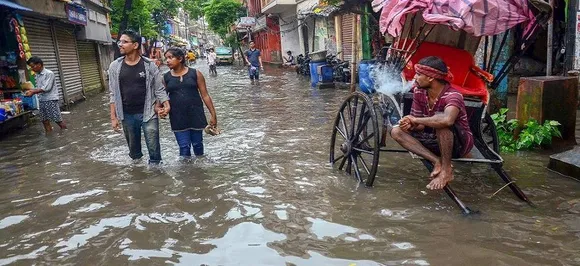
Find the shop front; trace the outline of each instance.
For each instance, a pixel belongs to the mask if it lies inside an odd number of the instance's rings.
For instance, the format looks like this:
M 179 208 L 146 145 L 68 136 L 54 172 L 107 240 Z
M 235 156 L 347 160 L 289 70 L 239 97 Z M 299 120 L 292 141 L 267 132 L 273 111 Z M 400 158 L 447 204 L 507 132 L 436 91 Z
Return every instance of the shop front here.
M 261 53 L 262 61 L 264 62 L 276 64 L 281 64 L 282 62 L 281 46 L 280 29 L 279 23 L 277 18 L 263 16 L 258 18 L 257 22 L 254 28 L 254 32 L 252 34 L 252 41 L 254 41 L 256 48 L 260 49 Z
M 0 39 L 0 138 L 10 131 L 14 129 L 22 127 L 26 125 L 33 110 L 38 108 L 38 104 L 36 96 L 30 97 L 24 97 L 23 91 L 34 87 L 34 79 L 27 67 L 26 60 L 32 56 L 30 52 L 27 29 L 18 12 L 22 11 L 30 10 L 12 3 L 8 6 L 0 3 L 1 28 Z

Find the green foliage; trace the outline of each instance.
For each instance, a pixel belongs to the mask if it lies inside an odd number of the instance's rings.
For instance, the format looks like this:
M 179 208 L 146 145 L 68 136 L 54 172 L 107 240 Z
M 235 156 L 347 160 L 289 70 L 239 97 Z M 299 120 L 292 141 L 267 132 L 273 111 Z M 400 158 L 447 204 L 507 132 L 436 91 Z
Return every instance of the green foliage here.
M 203 10 L 205 17 L 207 20 L 209 28 L 218 34 L 223 38 L 229 31 L 231 26 L 238 18 L 238 12 L 242 7 L 241 3 L 234 0 L 211 0 L 204 6 Z
M 206 4 L 210 1 L 208 0 L 184 0 L 182 3 L 184 10 L 189 14 L 192 19 L 196 20 L 204 16 L 204 11 L 203 9 Z
M 561 124 L 556 121 L 546 120 L 542 126 L 537 120 L 531 119 L 526 123 L 525 123 L 519 134 L 519 138 L 515 138 L 515 134 L 516 130 L 520 129 L 518 125 L 518 120 L 515 119 L 507 120 L 507 112 L 510 111 L 506 108 L 502 108 L 499 112 L 491 115 L 491 117 L 495 123 L 501 150 L 503 152 L 512 152 L 518 150 L 522 150 L 531 149 L 543 145 L 551 144 L 553 137 L 561 137 L 561 134 L 558 128 Z
M 157 32 L 162 32 L 164 26 L 166 21 L 170 18 L 176 16 L 180 7 L 181 7 L 181 3 L 177 0 L 146 0 L 149 2 L 151 9 L 151 16 L 153 20 L 155 27 L 154 27 Z
M 236 34 L 228 34 L 224 40 L 224 41 L 225 46 L 232 47 L 235 51 L 239 46 L 240 44 L 237 38 Z
M 160 32 L 166 21 L 169 17 L 176 15 L 181 3 L 177 0 L 132 0 L 132 9 L 127 11 L 127 29 L 138 31 L 141 30 L 141 35 L 150 37 L 157 36 Z M 123 18 L 123 11 L 126 0 L 112 0 L 111 5 L 112 10 L 111 14 L 112 24 L 112 32 L 118 32 L 121 21 Z

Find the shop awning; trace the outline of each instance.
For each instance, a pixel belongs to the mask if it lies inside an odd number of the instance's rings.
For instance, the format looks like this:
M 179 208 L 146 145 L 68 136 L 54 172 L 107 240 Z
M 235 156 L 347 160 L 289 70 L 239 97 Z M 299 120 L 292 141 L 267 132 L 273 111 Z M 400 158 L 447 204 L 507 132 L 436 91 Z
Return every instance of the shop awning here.
M 315 5 L 309 8 L 303 9 L 302 9 L 297 12 L 298 14 L 298 18 L 303 18 L 309 16 L 315 16 L 328 17 L 334 12 L 338 11 L 340 8 L 336 6 L 330 5 Z
M 387 32 L 396 38 L 402 34 L 403 28 L 407 15 L 422 12 L 422 17 L 426 23 L 447 25 L 456 30 L 462 29 L 468 33 L 477 36 L 491 36 L 504 32 L 513 27 L 521 23 L 528 23 L 528 27 L 536 18 L 529 6 L 528 1 L 522 0 L 486 1 L 488 0 L 464 0 L 460 1 L 444 0 L 390 0 L 386 1 L 374 0 L 373 5 L 376 11 L 382 4 L 382 8 L 379 26 L 382 33 Z M 534 1 L 543 9 L 550 9 L 545 5 L 539 5 L 539 1 Z
M 0 0 L 0 6 L 2 6 L 18 10 L 25 11 L 33 11 L 32 9 L 25 7 L 9 1 L 5 0 Z

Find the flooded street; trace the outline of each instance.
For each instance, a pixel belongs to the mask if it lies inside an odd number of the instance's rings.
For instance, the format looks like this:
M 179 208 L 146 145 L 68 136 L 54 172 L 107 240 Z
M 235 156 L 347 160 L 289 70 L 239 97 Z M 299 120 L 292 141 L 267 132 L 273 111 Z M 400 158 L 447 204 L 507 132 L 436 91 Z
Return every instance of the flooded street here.
M 366 188 L 327 163 L 331 129 L 338 107 L 349 91 L 333 89 L 311 89 L 308 80 L 297 77 L 293 71 L 267 67 L 260 85 L 250 85 L 245 69 L 235 66 L 218 66 L 218 77 L 209 77 L 206 61 L 198 61 L 197 66 L 205 74 L 209 92 L 214 101 L 222 134 L 218 136 L 203 135 L 207 157 L 191 162 L 180 162 L 178 148 L 168 120 L 162 120 L 160 127 L 163 165 L 157 168 L 147 167 L 146 160 L 131 162 L 123 135 L 113 132 L 110 126 L 108 96 L 104 93 L 76 105 L 64 117 L 70 129 L 45 136 L 40 122 L 0 141 L 0 265 L 163 265 L 168 264 L 191 265 L 472 265 L 580 265 L 580 183 L 551 172 L 545 167 L 549 159 L 536 153 L 505 154 L 506 169 L 537 207 L 533 208 L 520 201 L 506 188 L 490 198 L 504 184 L 489 166 L 481 165 L 457 165 L 454 189 L 470 208 L 482 211 L 480 215 L 465 218 L 445 193 L 426 191 L 428 173 L 420 162 L 405 154 L 382 153 L 374 188 Z

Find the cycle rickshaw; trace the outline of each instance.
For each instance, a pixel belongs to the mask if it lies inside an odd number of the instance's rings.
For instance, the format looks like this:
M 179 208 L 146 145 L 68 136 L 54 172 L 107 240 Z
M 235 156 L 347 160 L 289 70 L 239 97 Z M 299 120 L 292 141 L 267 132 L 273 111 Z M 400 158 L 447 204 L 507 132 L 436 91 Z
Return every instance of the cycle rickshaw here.
M 440 19 L 436 22 L 424 20 L 426 12 L 433 12 L 426 6 L 408 4 L 409 0 L 389 0 L 386 4 L 392 14 L 386 14 L 386 26 L 398 22 L 400 27 L 388 32 L 395 37 L 393 42 L 385 51 L 375 67 L 387 68 L 396 73 L 401 73 L 402 82 L 410 82 L 415 74 L 412 66 L 422 58 L 428 56 L 438 56 L 444 60 L 455 78 L 452 82 L 452 86 L 463 94 L 469 120 L 470 128 L 474 136 L 475 144 L 470 158 L 453 159 L 454 162 L 489 164 L 518 198 L 532 205 L 530 201 L 502 167 L 504 161 L 499 154 L 499 142 L 495 125 L 488 112 L 490 93 L 494 91 L 525 52 L 532 46 L 538 35 L 545 27 L 552 14 L 551 6 L 540 0 L 513 0 L 503 1 L 502 5 L 515 5 L 516 13 L 524 17 L 515 23 L 496 13 L 498 21 L 490 21 L 491 15 L 486 23 L 496 23 L 495 29 L 487 30 L 482 23 L 480 28 L 466 22 L 460 12 L 449 20 Z M 330 143 L 330 163 L 354 177 L 369 187 L 373 185 L 379 164 L 379 152 L 409 152 L 403 149 L 387 147 L 387 137 L 393 125 L 397 124 L 399 119 L 409 114 L 412 101 L 412 93 L 400 93 L 389 95 L 374 90 L 366 93 L 359 91 L 354 92 L 346 98 L 340 107 L 335 119 Z M 465 215 L 473 212 L 458 197 L 448 184 L 443 190 L 459 206 Z M 506 46 L 508 36 L 513 36 L 514 48 L 503 64 L 497 64 Z M 491 1 L 479 0 L 465 0 L 462 4 L 471 5 L 462 8 L 488 8 Z M 483 43 L 483 68 L 479 68 L 475 63 L 474 57 L 475 51 L 481 42 Z M 447 13 L 454 8 L 449 3 L 454 1 L 430 0 L 444 9 L 447 4 Z M 424 159 L 419 158 L 431 172 L 433 165 Z M 498 23 L 506 23 L 505 28 L 497 27 Z M 403 7 L 397 9 L 397 4 Z M 451 40 L 454 35 L 455 41 Z

